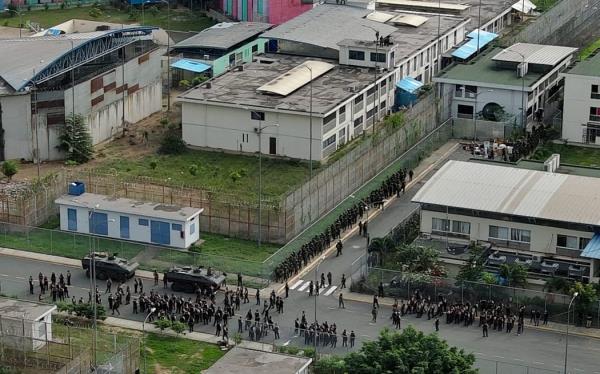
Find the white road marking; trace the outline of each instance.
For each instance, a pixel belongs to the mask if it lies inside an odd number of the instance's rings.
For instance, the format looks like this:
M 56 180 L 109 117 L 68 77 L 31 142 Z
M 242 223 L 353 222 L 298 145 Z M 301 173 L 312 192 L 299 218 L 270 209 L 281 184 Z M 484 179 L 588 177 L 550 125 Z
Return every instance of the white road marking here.
M 16 279 L 20 279 L 25 280 L 26 278 L 25 277 L 15 276 Z
M 543 362 L 535 361 L 532 363 L 539 365 L 544 365 L 544 363 Z
M 494 355 L 493 357 L 503 359 L 506 357 Z
M 293 290 L 297 288 L 299 286 L 305 281 L 302 280 L 298 280 L 295 284 L 290 287 L 291 290 Z
M 292 341 L 290 340 L 286 341 L 283 345 L 284 346 L 290 345 L 288 344 Z
M 514 358 L 515 361 L 523 361 L 525 360 Z
M 333 286 L 323 294 L 325 295 L 323 296 L 330 296 L 337 288 L 337 286 Z
M 578 368 L 574 368 L 575 371 L 579 371 L 583 372 L 584 370 Z
M 0 276 L 7 277 L 9 277 L 9 275 L 4 274 L 0 274 Z
M 486 354 L 479 352 L 474 352 L 474 354 L 484 356 L 486 356 Z
M 303 291 L 309 286 L 310 282 L 308 281 L 307 281 L 297 290 L 299 291 Z

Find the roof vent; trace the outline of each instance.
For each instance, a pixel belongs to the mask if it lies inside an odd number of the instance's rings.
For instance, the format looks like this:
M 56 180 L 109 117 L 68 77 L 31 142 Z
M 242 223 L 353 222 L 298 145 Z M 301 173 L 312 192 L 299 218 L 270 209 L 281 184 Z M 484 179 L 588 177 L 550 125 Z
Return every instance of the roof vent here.
M 240 72 L 244 71 L 244 65 L 240 65 L 238 66 L 237 67 L 237 71 L 241 71 Z
M 517 66 L 517 74 L 518 78 L 521 78 L 525 76 L 528 72 L 528 63 L 526 62 L 524 63 L 519 63 Z
M 212 87 L 212 83 L 210 82 L 206 82 L 204 86 L 204 88 L 209 89 L 213 88 Z
M 207 54 L 206 53 L 203 57 L 203 59 L 208 61 L 209 59 L 210 61 L 210 56 Z

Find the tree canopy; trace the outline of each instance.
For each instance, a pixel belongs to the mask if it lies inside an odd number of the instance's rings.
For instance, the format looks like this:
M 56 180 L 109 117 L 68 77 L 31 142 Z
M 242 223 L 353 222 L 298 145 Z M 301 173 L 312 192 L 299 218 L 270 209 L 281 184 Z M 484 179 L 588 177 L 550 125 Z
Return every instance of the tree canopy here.
M 426 335 L 416 330 L 412 327 L 408 327 L 401 332 L 393 332 L 387 329 L 383 330 L 377 340 L 364 343 L 358 352 L 353 352 L 343 357 L 334 356 L 318 361 L 315 365 L 315 374 L 379 374 L 383 373 L 406 374 L 473 374 L 478 372 L 472 367 L 475 361 L 474 355 L 465 353 L 464 350 L 453 347 L 449 347 L 447 343 L 435 334 Z

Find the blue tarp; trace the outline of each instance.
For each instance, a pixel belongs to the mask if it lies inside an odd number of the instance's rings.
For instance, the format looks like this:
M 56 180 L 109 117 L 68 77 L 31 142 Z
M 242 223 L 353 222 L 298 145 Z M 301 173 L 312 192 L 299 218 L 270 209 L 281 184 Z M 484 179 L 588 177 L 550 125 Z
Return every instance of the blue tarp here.
M 55 29 L 51 28 L 47 30 L 45 34 L 48 35 L 56 36 L 61 34 L 61 30 L 59 29 Z
M 414 94 L 419 89 L 423 86 L 423 83 L 411 77 L 406 77 L 396 83 L 396 87 L 405 91 L 409 93 Z
M 171 67 L 177 68 L 198 73 L 204 72 L 205 71 L 211 68 L 211 66 L 210 65 L 195 61 L 186 59 L 181 59 L 176 62 L 172 64 L 171 63 Z
M 591 240 L 588 243 L 581 254 L 581 257 L 596 259 L 600 259 L 600 233 L 595 233 Z
M 478 40 L 478 32 L 479 34 L 479 49 L 490 43 L 490 42 L 498 37 L 498 35 L 494 33 L 483 31 L 475 30 L 470 33 L 466 36 L 471 39 L 464 44 L 453 52 L 451 56 L 462 59 L 466 59 L 472 56 L 476 52 L 478 48 L 477 44 Z

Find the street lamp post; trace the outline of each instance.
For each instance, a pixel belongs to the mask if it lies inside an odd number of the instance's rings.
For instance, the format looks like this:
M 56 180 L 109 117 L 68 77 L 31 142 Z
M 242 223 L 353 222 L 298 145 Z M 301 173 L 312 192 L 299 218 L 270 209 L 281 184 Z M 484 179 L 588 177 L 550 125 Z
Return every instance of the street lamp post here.
M 22 12 L 19 10 L 9 9 L 5 9 L 6 12 L 10 13 L 14 13 L 18 15 L 19 17 L 19 39 L 23 38 L 22 37 L 22 25 L 23 27 L 22 18 Z
M 568 308 L 567 317 L 567 322 L 565 340 L 565 347 L 564 368 L 564 374 L 567 374 L 568 349 L 569 328 L 570 316 L 570 310 L 572 305 L 574 301 L 578 296 L 578 292 L 575 292 L 572 297 L 569 304 Z
M 311 183 L 313 175 L 312 149 L 313 137 L 313 128 L 312 124 L 313 116 L 313 72 L 312 68 L 306 65 L 301 65 L 310 71 L 310 82 L 309 87 L 310 91 L 309 114 L 309 196 L 311 193 Z M 312 205 L 309 201 L 309 221 L 312 221 Z
M 167 37 L 167 112 L 170 112 L 171 95 L 170 97 L 171 90 L 170 57 L 170 38 L 168 32 L 170 28 L 170 2 L 166 0 L 161 0 L 161 2 L 167 4 L 167 30 L 165 30 Z
M 375 135 L 375 130 L 376 118 L 379 111 L 379 86 L 377 81 L 378 77 L 378 69 L 379 55 L 378 51 L 379 41 L 379 35 L 380 35 L 378 30 L 370 26 L 362 25 L 363 27 L 371 29 L 375 32 L 375 58 L 374 81 L 374 88 L 375 90 L 373 94 L 374 96 L 374 100 L 372 128 L 372 134 Z
M 97 306 L 96 299 L 97 301 L 96 287 L 97 289 L 96 280 L 95 251 L 93 250 L 93 246 L 94 242 L 92 238 L 92 233 L 89 233 L 89 238 L 90 258 L 91 262 L 90 281 L 90 288 L 92 305 L 93 311 L 92 328 L 94 336 L 93 335 L 92 343 L 94 366 L 95 368 L 97 364 L 96 352 L 97 336 Z M 97 203 L 90 211 L 88 215 L 88 222 L 91 222 L 92 231 L 96 232 L 95 231 L 95 211 L 101 206 Z
M 266 129 L 270 127 L 279 127 L 279 124 L 271 124 L 263 127 L 259 119 L 259 126 L 254 128 L 254 132 L 258 135 L 258 139 L 259 165 L 259 183 L 258 206 L 258 227 L 257 240 L 258 246 L 260 249 L 261 241 L 261 233 L 262 229 L 261 225 L 262 205 L 262 132 Z
M 142 350 L 144 358 L 144 374 L 148 373 L 147 372 L 146 358 L 145 343 L 145 325 L 148 319 L 156 310 L 157 309 L 153 307 L 147 315 L 144 320 L 142 326 L 143 333 L 142 338 L 143 345 L 142 346 Z
M 348 196 L 353 199 L 357 200 L 364 204 L 366 215 L 366 217 L 367 229 L 368 230 L 369 214 L 369 208 L 368 204 L 364 201 L 364 199 L 356 197 L 356 196 L 352 194 Z M 369 239 L 367 230 L 366 240 L 366 245 L 365 254 L 367 257 L 367 267 L 368 265 L 368 243 Z

